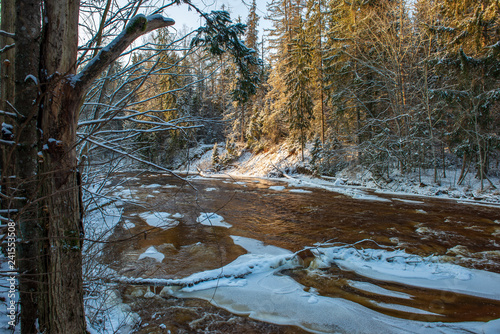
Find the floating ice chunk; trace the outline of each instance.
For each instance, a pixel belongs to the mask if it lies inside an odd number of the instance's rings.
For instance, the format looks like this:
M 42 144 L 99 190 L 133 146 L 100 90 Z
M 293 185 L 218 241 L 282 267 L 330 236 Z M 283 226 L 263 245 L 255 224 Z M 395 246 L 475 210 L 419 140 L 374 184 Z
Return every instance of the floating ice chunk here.
M 253 239 L 240 236 L 231 236 L 235 244 L 240 246 L 247 250 L 250 254 L 271 255 L 283 255 L 292 254 L 292 252 L 288 250 L 274 246 L 270 245 L 266 245 L 261 241 Z
M 115 188 L 114 196 L 119 197 L 125 199 L 129 199 L 133 197 L 137 192 L 136 190 L 126 189 L 120 186 L 119 186 Z
M 392 198 L 392 200 L 394 200 L 406 203 L 413 204 L 425 204 L 425 202 L 421 201 L 410 200 L 406 199 L 398 198 Z
M 311 193 L 313 192 L 308 190 L 302 189 L 290 189 L 289 192 L 296 193 Z
M 154 246 L 150 246 L 145 252 L 140 255 L 138 259 L 140 260 L 147 257 L 155 259 L 158 262 L 162 262 L 165 257 L 165 255 L 157 251 L 155 247 Z
M 148 188 L 158 188 L 162 186 L 159 184 L 151 184 L 149 185 L 144 185 L 141 187 Z
M 171 214 L 166 212 L 147 212 L 140 214 L 139 217 L 146 221 L 147 224 L 151 226 L 160 228 L 167 229 L 177 226 L 179 222 L 175 220 L 170 218 Z
M 155 295 L 155 293 L 151 291 L 149 291 L 144 294 L 144 298 L 153 298 Z
M 284 186 L 270 186 L 269 188 L 270 190 L 281 191 L 285 190 L 287 188 Z
M 135 224 L 127 220 L 122 224 L 124 225 L 122 225 L 124 229 L 131 229 L 135 227 Z
M 217 189 L 218 188 L 214 188 L 210 187 L 212 188 L 205 188 L 205 191 L 208 192 L 216 191 Z
M 399 298 L 406 299 L 411 299 L 413 296 L 410 295 L 402 292 L 389 290 L 378 286 L 374 284 L 366 282 L 362 282 L 349 280 L 348 283 L 351 286 L 360 290 L 373 293 L 384 296 Z
M 216 226 L 229 228 L 233 226 L 232 225 L 225 222 L 223 217 L 215 213 L 200 213 L 200 215 L 197 219 L 197 222 L 203 225 L 210 226 Z

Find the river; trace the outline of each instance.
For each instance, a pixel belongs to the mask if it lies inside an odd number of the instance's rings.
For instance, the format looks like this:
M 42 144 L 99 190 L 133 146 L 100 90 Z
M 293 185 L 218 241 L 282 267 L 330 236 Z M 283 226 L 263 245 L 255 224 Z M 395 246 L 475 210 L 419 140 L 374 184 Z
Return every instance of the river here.
M 219 333 L 235 331 L 250 333 L 298 333 L 304 331 L 326 333 L 379 333 L 434 332 L 455 333 L 500 330 L 500 292 L 495 286 L 500 286 L 500 211 L 498 206 L 465 203 L 454 200 L 382 194 L 360 189 L 338 188 L 338 192 L 311 186 L 303 182 L 248 178 L 190 178 L 188 183 L 160 173 L 133 177 L 116 178 L 110 186 L 121 201 L 122 217 L 105 250 L 105 262 L 122 277 L 151 279 L 149 286 L 131 284 L 122 290 L 123 299 L 135 304 L 144 321 L 140 333 L 210 332 Z M 193 313 L 210 314 L 215 325 L 198 330 L 192 324 L 197 319 Z M 191 283 L 182 289 L 176 286 L 164 288 L 167 282 L 181 279 Z M 188 316 L 182 312 L 172 319 L 171 307 L 187 310 Z M 233 314 L 239 315 L 241 319 L 226 331 Z M 195 305 L 185 306 L 194 300 L 208 300 Z M 157 308 L 157 314 L 153 318 L 151 307 Z

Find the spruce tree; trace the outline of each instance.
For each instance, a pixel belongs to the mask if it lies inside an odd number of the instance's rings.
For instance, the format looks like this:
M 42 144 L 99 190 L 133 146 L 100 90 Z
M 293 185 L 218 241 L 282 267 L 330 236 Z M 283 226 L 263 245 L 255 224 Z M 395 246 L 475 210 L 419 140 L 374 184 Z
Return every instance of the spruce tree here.
M 466 171 L 466 165 L 473 163 L 477 166 L 477 176 L 481 181 L 481 188 L 488 173 L 488 163 L 492 154 L 500 145 L 498 138 L 498 130 L 500 126 L 500 116 L 498 111 L 500 106 L 500 46 L 498 42 L 500 38 L 500 9 L 497 1 L 492 0 L 470 1 L 435 0 L 435 10 L 438 15 L 438 20 L 427 25 L 437 36 L 437 40 L 442 52 L 435 54 L 435 63 L 441 74 L 441 80 L 437 83 L 436 94 L 448 102 L 447 111 L 450 116 L 448 124 L 448 131 L 450 140 L 449 145 L 457 154 L 463 157 L 463 166 L 462 171 Z M 462 172 L 459 183 L 463 180 L 465 176 Z

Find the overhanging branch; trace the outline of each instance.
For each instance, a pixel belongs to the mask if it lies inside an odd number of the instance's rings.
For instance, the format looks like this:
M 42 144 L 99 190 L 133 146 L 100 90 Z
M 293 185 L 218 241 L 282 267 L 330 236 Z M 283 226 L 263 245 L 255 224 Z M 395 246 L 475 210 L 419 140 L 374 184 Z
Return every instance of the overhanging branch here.
M 153 15 L 147 16 L 140 14 L 133 17 L 122 32 L 109 44 L 98 52 L 96 56 L 87 64 L 83 70 L 72 78 L 72 83 L 74 87 L 84 90 L 96 79 L 103 70 L 113 62 L 131 45 L 134 40 L 143 35 L 156 29 L 170 26 L 176 23 L 172 18 L 166 18 L 160 15 Z

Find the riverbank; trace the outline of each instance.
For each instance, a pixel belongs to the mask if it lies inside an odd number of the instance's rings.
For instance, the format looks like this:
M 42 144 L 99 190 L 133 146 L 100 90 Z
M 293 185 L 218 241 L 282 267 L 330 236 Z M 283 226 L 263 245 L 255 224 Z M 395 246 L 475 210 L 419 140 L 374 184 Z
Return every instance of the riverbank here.
M 488 180 L 483 180 L 483 188 L 479 179 L 471 172 L 467 174 L 461 184 L 457 184 L 461 170 L 457 167 L 439 171 L 438 182 L 434 182 L 434 170 L 421 170 L 417 172 L 403 174 L 397 169 L 390 170 L 389 177 L 377 177 L 366 168 L 360 165 L 354 165 L 348 166 L 332 176 L 319 175 L 314 173 L 311 166 L 311 147 L 307 147 L 304 153 L 304 161 L 302 161 L 301 152 L 283 143 L 257 153 L 241 148 L 230 155 L 223 145 L 218 145 L 217 156 L 222 163 L 214 166 L 213 157 L 213 145 L 200 146 L 191 153 L 195 158 L 181 168 L 185 171 L 197 172 L 207 175 L 223 174 L 238 177 L 290 178 L 322 187 L 327 187 L 340 189 L 359 188 L 359 187 L 383 193 L 393 193 L 473 201 L 479 203 L 489 203 L 500 204 L 500 178 L 491 176 Z

